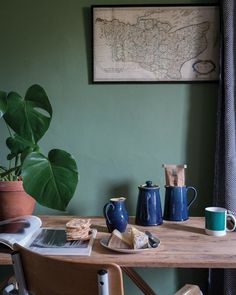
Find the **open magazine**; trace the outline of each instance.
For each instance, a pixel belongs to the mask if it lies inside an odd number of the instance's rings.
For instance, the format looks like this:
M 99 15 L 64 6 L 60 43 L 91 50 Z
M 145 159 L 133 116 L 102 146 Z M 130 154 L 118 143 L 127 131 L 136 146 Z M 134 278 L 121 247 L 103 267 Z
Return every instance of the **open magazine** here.
M 73 241 L 66 241 L 66 235 L 65 228 L 56 228 L 42 227 L 42 222 L 40 218 L 36 216 L 30 215 L 9 219 L 4 221 L 0 221 L 0 244 L 3 244 L 13 249 L 13 245 L 17 243 L 28 248 L 33 251 L 38 252 L 42 254 L 55 255 L 85 255 L 89 256 L 91 253 L 93 243 L 96 236 L 97 230 L 95 229 L 91 229 L 90 239 L 86 241 L 77 240 Z

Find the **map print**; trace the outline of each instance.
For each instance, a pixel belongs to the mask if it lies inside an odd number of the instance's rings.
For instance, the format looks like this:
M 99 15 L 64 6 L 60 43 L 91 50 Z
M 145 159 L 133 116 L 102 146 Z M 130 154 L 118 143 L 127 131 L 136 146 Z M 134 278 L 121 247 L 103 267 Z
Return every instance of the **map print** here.
M 217 80 L 219 73 L 219 25 L 218 8 L 214 6 L 190 6 L 170 7 L 94 7 L 94 81 L 170 81 Z

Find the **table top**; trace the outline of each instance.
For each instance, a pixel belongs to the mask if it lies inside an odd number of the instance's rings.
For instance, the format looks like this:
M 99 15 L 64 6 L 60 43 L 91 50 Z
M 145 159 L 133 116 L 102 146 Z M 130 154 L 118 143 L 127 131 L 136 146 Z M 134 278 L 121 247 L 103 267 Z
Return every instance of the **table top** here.
M 164 221 L 162 225 L 144 227 L 135 225 L 133 216 L 129 218 L 129 227 L 133 225 L 142 231 L 148 230 L 158 237 L 161 242 L 158 248 L 153 248 L 138 253 L 132 254 L 118 253 L 103 247 L 100 243 L 101 238 L 109 235 L 106 227 L 104 218 L 100 217 L 88 217 L 92 219 L 92 227 L 96 228 L 98 231 L 92 250 L 91 256 L 53 256 L 63 260 L 84 261 L 88 261 L 92 263 L 101 262 L 101 260 L 105 263 L 112 262 L 127 267 L 156 267 L 160 268 L 165 267 L 192 268 L 236 268 L 236 232 L 228 232 L 226 236 L 220 237 L 213 237 L 205 234 L 203 217 L 190 217 L 187 221 L 177 222 Z M 67 221 L 75 217 L 86 218 L 81 216 L 57 216 L 59 215 L 49 216 L 40 216 L 44 226 L 53 227 L 64 227 Z M 11 264 L 10 256 L 6 249 L 0 248 L 0 264 Z

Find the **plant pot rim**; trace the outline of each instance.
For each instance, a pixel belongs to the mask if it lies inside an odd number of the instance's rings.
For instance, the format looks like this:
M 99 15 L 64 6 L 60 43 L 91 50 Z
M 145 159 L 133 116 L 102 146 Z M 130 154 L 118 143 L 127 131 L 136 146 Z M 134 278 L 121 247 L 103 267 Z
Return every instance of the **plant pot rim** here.
M 23 184 L 24 183 L 20 180 L 18 181 L 0 181 L 0 191 L 24 191 Z

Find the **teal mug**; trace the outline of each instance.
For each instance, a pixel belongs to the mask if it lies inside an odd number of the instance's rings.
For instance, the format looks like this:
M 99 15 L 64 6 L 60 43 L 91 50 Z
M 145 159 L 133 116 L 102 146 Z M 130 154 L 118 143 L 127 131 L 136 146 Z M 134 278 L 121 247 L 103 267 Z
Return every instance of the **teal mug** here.
M 225 236 L 227 231 L 234 231 L 236 227 L 236 221 L 235 217 L 231 214 L 227 214 L 227 209 L 219 207 L 209 207 L 205 208 L 205 230 L 208 235 L 217 236 Z M 227 225 L 227 220 L 229 219 L 231 220 L 233 224 L 232 228 L 228 228 Z

